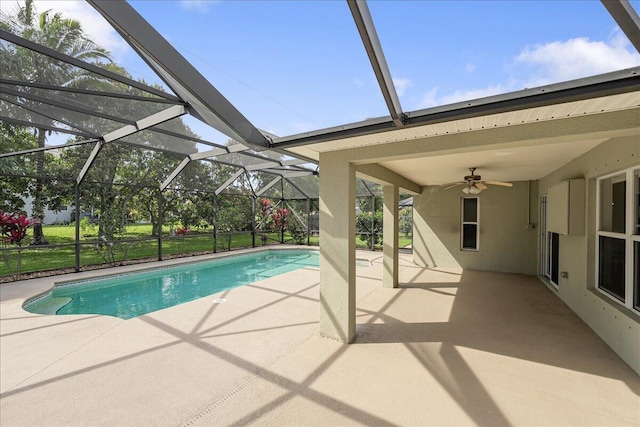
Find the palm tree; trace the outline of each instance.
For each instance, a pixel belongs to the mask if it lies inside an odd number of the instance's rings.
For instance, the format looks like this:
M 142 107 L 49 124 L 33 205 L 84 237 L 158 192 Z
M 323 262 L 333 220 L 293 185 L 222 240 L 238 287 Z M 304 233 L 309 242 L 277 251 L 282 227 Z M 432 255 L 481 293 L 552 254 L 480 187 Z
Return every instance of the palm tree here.
M 48 10 L 38 15 L 32 0 L 26 0 L 24 6 L 17 7 L 13 14 L 0 13 L 0 26 L 7 31 L 72 57 L 89 62 L 94 62 L 102 59 L 111 62 L 108 52 L 89 39 L 83 30 L 79 21 L 65 18 L 60 14 Z M 96 83 L 96 77 L 69 64 L 23 48 L 7 46 L 4 42 L 0 47 L 0 58 L 3 63 L 3 74 L 17 79 L 66 87 L 88 87 Z M 33 201 L 33 217 L 40 221 L 34 228 L 34 238 L 31 245 L 48 244 L 42 232 L 41 223 L 44 217 L 43 186 L 42 174 L 44 170 L 44 152 L 38 152 L 36 159 L 36 182 Z M 44 127 L 37 127 L 37 142 L 39 149 L 45 146 L 47 131 Z

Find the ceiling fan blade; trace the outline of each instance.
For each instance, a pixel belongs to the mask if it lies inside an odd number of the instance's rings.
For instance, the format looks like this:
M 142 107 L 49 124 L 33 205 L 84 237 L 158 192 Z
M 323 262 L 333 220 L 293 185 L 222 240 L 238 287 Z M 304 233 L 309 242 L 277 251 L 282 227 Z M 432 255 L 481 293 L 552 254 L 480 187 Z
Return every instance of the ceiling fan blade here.
M 444 188 L 442 189 L 449 189 L 460 185 L 467 184 L 464 182 L 454 182 L 450 183 L 443 184 L 440 186 Z
M 511 183 L 499 181 L 483 181 L 485 184 L 501 186 L 507 187 L 511 187 L 514 185 Z
M 478 189 L 482 190 L 486 190 L 488 187 L 481 182 L 477 182 L 475 185 Z

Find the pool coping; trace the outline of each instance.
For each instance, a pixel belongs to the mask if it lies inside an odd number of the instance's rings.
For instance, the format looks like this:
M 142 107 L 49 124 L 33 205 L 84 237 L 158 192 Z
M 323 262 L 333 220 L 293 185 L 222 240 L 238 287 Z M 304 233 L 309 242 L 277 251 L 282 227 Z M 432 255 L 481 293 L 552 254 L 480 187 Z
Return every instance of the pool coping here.
M 26 299 L 21 305 L 22 309 L 32 314 L 51 315 L 57 315 L 57 312 L 51 313 L 42 313 L 30 311 L 26 308 L 50 296 L 56 289 L 78 286 L 83 286 L 87 284 L 115 278 L 134 275 L 149 272 L 167 270 L 189 264 L 197 264 L 206 263 L 217 260 L 237 258 L 261 252 L 286 251 L 304 251 L 308 252 L 319 253 L 319 251 L 305 246 L 297 247 L 290 246 L 286 247 L 269 247 L 251 248 L 251 250 L 228 252 L 223 253 L 202 255 L 195 259 L 197 257 L 189 257 L 175 259 L 182 262 L 176 262 L 168 264 L 163 261 L 157 261 L 163 265 L 149 266 L 150 263 L 146 264 L 135 264 L 141 268 L 100 275 L 78 279 L 76 278 L 68 280 L 59 281 L 55 281 L 50 289 Z M 112 316 L 107 314 L 95 313 L 64 313 L 67 314 L 91 314 L 105 315 L 113 317 L 120 318 L 119 316 Z M 195 299 L 208 297 L 211 293 L 200 297 Z M 65 304 L 58 308 L 58 310 L 64 307 L 71 299 Z M 91 271 L 97 273 L 105 269 Z M 310 268 L 318 268 L 313 266 L 306 266 Z M 160 309 L 171 308 L 169 307 L 160 308 Z M 185 301 L 178 304 L 184 303 L 190 301 Z
M 56 276 L 50 276 L 4 283 L 0 284 L 0 291 L 25 284 L 38 284 L 38 290 L 29 297 L 21 296 L 20 307 L 24 313 L 37 316 L 51 316 L 46 314 L 32 313 L 24 309 L 26 305 L 34 303 L 50 294 L 55 287 L 60 287 L 76 282 L 126 274 L 131 274 L 149 270 L 169 268 L 185 264 L 240 256 L 257 252 L 276 250 L 304 250 L 319 252 L 319 247 L 311 247 L 304 245 L 273 245 L 247 248 L 231 251 L 183 257 L 138 264 L 110 267 Z M 356 261 L 365 261 L 372 265 L 373 261 L 381 257 L 382 253 L 358 251 Z M 1 291 L 0 293 L 0 303 L 4 300 Z
M 312 250 L 305 246 L 301 247 L 288 246 L 275 248 L 268 247 L 252 248 L 245 250 L 213 254 L 209 254 L 190 257 L 177 258 L 169 260 L 142 264 L 134 264 L 130 266 L 118 266 L 105 269 L 91 270 L 95 274 L 90 277 L 79 278 L 75 277 L 71 279 L 58 281 L 54 281 L 51 288 L 41 293 L 26 299 L 22 304 L 22 308 L 26 310 L 26 307 L 37 302 L 51 294 L 57 288 L 61 288 L 69 286 L 81 286 L 88 282 L 136 274 L 149 271 L 169 269 L 186 264 L 199 263 L 203 263 L 218 259 L 224 259 L 237 257 L 259 252 L 277 250 L 307 250 L 310 252 L 318 252 L 318 250 Z M 136 268 L 126 269 L 126 271 L 110 272 L 105 275 L 105 270 L 108 270 L 126 267 L 140 267 Z M 53 278 L 62 276 L 49 276 Z M 43 314 L 41 313 L 32 313 L 35 314 Z

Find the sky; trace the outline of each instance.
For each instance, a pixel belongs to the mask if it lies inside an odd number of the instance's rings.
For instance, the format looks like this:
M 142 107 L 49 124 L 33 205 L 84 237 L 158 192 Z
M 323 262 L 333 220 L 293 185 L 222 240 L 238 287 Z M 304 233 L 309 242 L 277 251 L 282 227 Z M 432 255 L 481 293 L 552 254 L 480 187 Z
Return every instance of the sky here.
M 230 101 L 257 127 L 280 136 L 284 136 L 389 115 L 346 2 L 341 0 L 305 1 L 260 1 L 137 0 L 129 2 L 148 21 Z M 373 0 L 368 5 L 404 111 L 411 111 L 589 76 L 640 65 L 640 57 L 598 0 L 545 1 L 391 1 Z M 124 67 L 135 77 L 154 83 L 162 83 L 91 6 L 84 2 L 36 0 L 38 12 L 53 9 L 80 21 L 91 39 L 109 50 L 115 62 Z M 227 138 L 194 120 L 188 124 L 204 138 L 217 142 L 224 142 Z M 3 11 L 14 6 L 16 1 L 4 0 L 0 3 Z M 631 1 L 636 11 L 640 10 L 640 1 Z

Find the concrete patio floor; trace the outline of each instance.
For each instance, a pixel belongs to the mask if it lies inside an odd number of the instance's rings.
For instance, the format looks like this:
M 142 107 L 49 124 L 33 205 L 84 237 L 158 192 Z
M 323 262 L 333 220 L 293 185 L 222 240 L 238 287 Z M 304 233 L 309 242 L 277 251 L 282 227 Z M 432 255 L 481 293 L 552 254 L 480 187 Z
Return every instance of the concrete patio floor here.
M 401 254 L 400 289 L 381 288 L 382 267 L 380 253 L 359 252 L 357 257 L 373 259 L 373 266 L 357 268 L 357 341 L 349 346 L 318 337 L 318 270 L 307 268 L 129 320 L 94 315 L 42 316 L 22 311 L 23 300 L 50 288 L 53 282 L 92 276 L 105 271 L 3 284 L 0 288 L 0 425 L 311 425 L 580 425 L 640 425 L 640 378 L 536 277 L 485 272 L 419 268 L 411 264 L 409 255 Z M 226 303 L 214 303 L 215 298 L 226 298 Z

